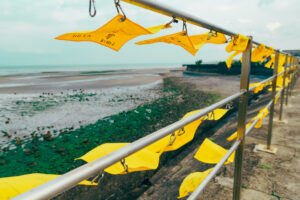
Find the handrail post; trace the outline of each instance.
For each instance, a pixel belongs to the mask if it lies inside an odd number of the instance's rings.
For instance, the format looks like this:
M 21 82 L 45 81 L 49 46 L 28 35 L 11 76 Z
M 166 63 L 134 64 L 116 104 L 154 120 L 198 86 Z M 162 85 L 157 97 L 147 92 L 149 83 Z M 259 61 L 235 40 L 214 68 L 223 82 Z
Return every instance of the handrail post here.
M 297 71 L 293 69 L 293 74 L 292 73 L 291 83 L 290 96 L 292 96 L 292 94 L 294 87 L 295 75 L 295 71 Z M 293 62 L 293 68 L 296 66 L 296 59 L 294 59 Z
M 285 104 L 287 107 L 288 103 L 288 99 L 289 93 L 290 85 L 291 84 L 287 83 L 286 93 Z M 291 66 L 291 64 L 288 69 L 287 77 L 290 73 Z M 293 60 L 293 58 L 291 62 L 292 64 Z
M 280 104 L 279 120 L 281 121 L 282 120 L 282 116 L 283 108 L 284 100 L 285 88 L 286 76 L 287 72 L 286 72 L 288 64 L 288 55 L 286 55 L 285 64 L 284 71 L 285 69 L 285 71 L 283 75 L 283 82 L 281 95 Z
M 292 70 L 292 73 L 290 85 L 291 85 L 290 88 L 290 96 L 292 96 L 293 88 L 294 72 L 294 70 Z M 293 64 L 293 66 L 294 66 L 294 65 Z
M 277 76 L 273 79 L 272 86 L 272 90 L 271 99 L 272 103 L 270 109 L 269 120 L 268 129 L 267 146 L 267 150 L 270 150 L 271 145 L 272 131 L 273 122 L 274 108 L 275 102 L 276 90 L 277 80 Z M 273 75 L 276 75 L 278 71 L 278 69 L 279 53 L 280 52 L 276 51 L 275 58 L 275 63 L 273 71 Z
M 242 138 L 241 142 L 236 151 L 235 158 L 234 180 L 233 193 L 233 200 L 238 200 L 240 199 L 241 187 L 241 174 L 242 170 L 243 152 L 245 140 L 245 133 L 246 119 L 248 102 L 249 80 L 251 64 L 251 54 L 252 42 L 252 38 L 250 35 L 247 48 L 243 53 L 242 60 L 242 64 L 240 82 L 240 90 L 242 91 L 246 91 L 246 93 L 241 96 L 239 100 L 238 121 L 237 133 L 238 135 L 237 140 L 241 139 Z

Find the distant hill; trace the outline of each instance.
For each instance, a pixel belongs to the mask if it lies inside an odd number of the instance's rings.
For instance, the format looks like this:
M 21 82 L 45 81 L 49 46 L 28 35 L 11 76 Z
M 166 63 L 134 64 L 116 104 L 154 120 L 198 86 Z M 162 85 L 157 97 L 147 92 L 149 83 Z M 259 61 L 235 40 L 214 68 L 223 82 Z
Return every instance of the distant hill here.
M 295 56 L 300 56 L 300 50 L 283 50 L 283 52 L 289 53 Z

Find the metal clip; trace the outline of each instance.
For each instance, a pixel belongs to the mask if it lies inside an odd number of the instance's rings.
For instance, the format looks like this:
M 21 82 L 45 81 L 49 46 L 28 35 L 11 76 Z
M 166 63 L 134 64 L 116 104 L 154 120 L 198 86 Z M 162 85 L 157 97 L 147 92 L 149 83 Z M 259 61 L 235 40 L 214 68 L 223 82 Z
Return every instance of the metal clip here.
M 186 32 L 182 35 L 187 35 L 187 28 L 186 21 L 183 19 L 182 18 L 183 24 L 182 32 Z
M 210 30 L 208 34 L 207 40 L 210 40 L 212 36 L 213 37 L 217 37 L 217 32 L 213 30 Z
M 229 102 L 225 105 L 225 109 L 228 109 L 229 110 L 233 108 L 233 102 Z
M 120 0 L 114 0 L 116 9 L 117 9 L 117 11 L 119 14 L 121 10 L 121 12 L 124 17 L 125 18 L 120 19 L 120 22 L 124 22 L 126 20 L 126 16 L 120 4 Z
M 170 138 L 168 146 L 172 146 L 176 139 L 176 135 L 174 131 L 170 136 Z M 174 137 L 174 139 L 171 138 Z
M 212 111 L 207 114 L 208 119 L 211 119 L 211 117 L 214 121 L 215 117 L 214 111 Z
M 89 3 L 89 14 L 92 18 L 93 17 L 97 14 L 96 13 L 95 0 L 90 0 Z M 92 11 L 92 6 L 93 8 L 93 14 Z
M 178 21 L 175 16 L 173 16 L 171 21 L 165 24 L 165 27 L 169 27 L 170 24 L 174 23 L 178 23 Z
M 125 161 L 125 159 L 123 159 L 120 161 L 124 168 L 126 173 L 128 173 L 128 166 Z
M 91 182 L 94 183 L 96 183 L 96 180 L 97 180 L 97 184 L 97 186 L 104 177 L 104 172 L 102 171 L 100 172 L 93 178 Z M 98 181 L 97 178 L 98 178 L 99 178 Z

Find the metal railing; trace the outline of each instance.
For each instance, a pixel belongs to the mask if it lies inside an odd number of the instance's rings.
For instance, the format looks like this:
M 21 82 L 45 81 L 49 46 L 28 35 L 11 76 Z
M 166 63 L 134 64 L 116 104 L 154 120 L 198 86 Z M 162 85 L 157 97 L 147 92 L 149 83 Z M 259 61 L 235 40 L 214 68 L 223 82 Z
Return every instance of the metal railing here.
M 233 199 L 237 200 L 240 199 L 241 178 L 241 174 L 244 140 L 246 135 L 251 131 L 258 120 L 254 121 L 250 127 L 246 130 L 245 126 L 246 122 L 248 92 L 256 87 L 249 88 L 249 78 L 251 63 L 251 51 L 253 44 L 260 45 L 260 43 L 253 41 L 250 36 L 249 43 L 247 49 L 243 53 L 243 59 L 240 86 L 240 92 L 226 98 L 212 105 L 207 107 L 196 113 L 185 118 L 131 143 L 124 147 L 117 150 L 89 163 L 83 165 L 61 176 L 22 194 L 12 199 L 15 200 L 36 200 L 53 198 L 59 194 L 72 188 L 78 183 L 91 177 L 117 162 L 157 141 L 190 123 L 206 115 L 216 109 L 238 98 L 240 99 L 239 103 L 238 120 L 238 139 L 233 145 L 227 153 L 188 199 L 194 199 L 198 196 L 207 184 L 214 176 L 231 154 L 236 150 L 234 181 L 234 192 Z M 144 0 L 121 0 L 123 1 L 181 20 L 185 21 L 192 24 L 232 36 L 238 35 L 235 33 L 227 30 L 185 13 L 171 9 L 156 2 Z M 270 119 L 269 124 L 273 123 L 274 100 L 277 95 L 281 94 L 280 120 L 281 118 L 285 89 L 287 95 L 291 93 L 292 89 L 290 86 L 296 84 L 294 79 L 287 89 L 283 85 L 283 90 L 276 94 L 276 81 L 278 76 L 284 74 L 284 82 L 287 76 L 288 68 L 283 72 L 277 75 L 278 57 L 280 52 L 276 49 L 276 54 L 274 72 L 273 76 L 261 82 L 262 84 L 272 80 L 272 101 L 266 106 L 271 108 L 270 113 Z M 269 125 L 268 138 L 268 147 L 271 143 L 272 126 Z M 299 63 L 299 59 L 293 58 L 293 66 Z M 286 97 L 286 104 L 289 98 Z M 291 55 L 286 54 L 287 57 Z

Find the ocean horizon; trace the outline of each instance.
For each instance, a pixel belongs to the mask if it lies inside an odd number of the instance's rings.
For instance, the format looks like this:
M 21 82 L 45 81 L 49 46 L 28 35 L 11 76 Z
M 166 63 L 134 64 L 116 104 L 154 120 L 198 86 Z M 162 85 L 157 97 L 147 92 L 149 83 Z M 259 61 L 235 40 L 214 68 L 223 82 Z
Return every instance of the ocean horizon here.
M 12 66 L 0 66 L 0 76 L 23 75 L 29 74 L 53 72 L 76 71 L 105 71 L 110 70 L 114 71 L 121 70 L 141 69 L 162 68 L 175 68 L 180 67 L 183 65 L 179 63 L 148 63 L 146 64 L 102 64 L 80 65 L 36 65 Z

